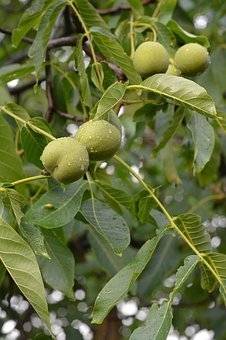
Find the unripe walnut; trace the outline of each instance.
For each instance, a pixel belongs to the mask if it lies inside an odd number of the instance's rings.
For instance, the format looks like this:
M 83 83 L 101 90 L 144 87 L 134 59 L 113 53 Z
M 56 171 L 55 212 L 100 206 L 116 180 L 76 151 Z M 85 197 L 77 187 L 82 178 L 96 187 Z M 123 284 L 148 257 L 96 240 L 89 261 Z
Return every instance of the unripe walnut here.
M 178 49 L 175 55 L 175 62 L 178 68 L 181 70 L 182 74 L 187 75 L 194 75 L 205 70 L 207 68 L 209 61 L 209 55 L 207 49 L 201 45 L 197 43 L 188 43 Z
M 52 141 L 46 146 L 40 158 L 43 164 L 46 169 L 52 176 L 54 178 L 60 182 L 67 184 L 75 181 L 82 177 L 86 171 L 89 165 L 89 157 L 86 148 L 73 138 L 71 137 L 63 137 Z
M 151 75 L 157 73 L 165 73 L 169 65 L 169 56 L 166 50 L 160 43 L 156 42 L 152 42 L 148 41 L 141 44 L 136 50 L 134 54 L 133 61 L 134 67 L 139 74 L 143 76 L 147 75 L 145 76 Z
M 78 142 L 82 144 L 86 147 L 89 154 L 90 159 L 95 160 L 102 160 L 107 159 L 113 156 L 120 147 L 121 139 L 121 134 L 118 128 L 108 122 L 104 120 L 91 120 L 81 125 L 75 137 Z

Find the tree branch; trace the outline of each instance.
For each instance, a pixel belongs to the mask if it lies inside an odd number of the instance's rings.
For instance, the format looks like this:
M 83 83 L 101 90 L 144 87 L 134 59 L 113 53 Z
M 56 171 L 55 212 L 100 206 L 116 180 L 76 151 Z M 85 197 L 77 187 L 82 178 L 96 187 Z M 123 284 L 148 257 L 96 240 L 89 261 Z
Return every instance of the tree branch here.
M 12 88 L 8 88 L 8 90 L 11 95 L 15 95 L 15 96 L 33 87 L 36 83 L 36 79 L 35 78 L 31 80 L 30 81 Z M 41 77 L 38 81 L 38 84 L 40 84 L 44 81 L 46 80 L 45 76 Z
M 6 35 L 12 36 L 12 32 L 11 31 L 6 29 L 0 28 L 0 32 Z M 33 40 L 27 37 L 23 37 L 22 40 L 22 41 L 26 43 L 31 44 L 33 43 Z

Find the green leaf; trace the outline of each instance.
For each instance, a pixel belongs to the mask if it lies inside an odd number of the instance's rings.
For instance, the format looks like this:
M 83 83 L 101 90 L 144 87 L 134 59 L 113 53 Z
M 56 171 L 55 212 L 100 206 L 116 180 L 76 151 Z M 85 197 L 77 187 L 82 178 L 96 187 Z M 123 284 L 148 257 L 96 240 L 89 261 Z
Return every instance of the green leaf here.
M 0 83 L 2 84 L 6 84 L 11 81 L 15 79 L 22 78 L 26 76 L 31 74 L 34 70 L 34 66 L 33 65 L 25 64 L 24 65 L 18 64 L 13 64 L 5 66 L 4 65 L 1 69 L 0 67 Z
M 215 141 L 215 135 L 213 127 L 209 123 L 206 118 L 199 114 L 194 112 L 191 117 L 188 123 L 188 127 L 191 132 L 194 143 L 194 169 L 195 173 L 201 172 L 211 157 L 214 149 Z
M 212 274 L 207 267 L 202 264 L 200 264 L 199 269 L 200 267 L 201 279 L 201 287 L 209 292 L 213 292 L 215 290 L 216 286 L 216 280 L 213 276 Z
M 47 46 L 51 33 L 53 27 L 58 16 L 65 4 L 65 0 L 56 0 L 52 3 L 50 3 L 41 19 L 40 25 L 38 30 L 34 41 L 30 49 L 29 50 L 29 57 L 33 59 L 34 65 L 35 65 L 36 73 L 39 74 L 43 63 L 45 59 L 45 54 Z
M 211 273 L 216 280 L 220 286 L 220 292 L 224 300 L 225 305 L 226 303 L 226 254 L 216 253 L 212 252 L 210 241 L 210 237 L 203 226 L 201 225 L 199 216 L 192 214 L 188 213 L 179 215 L 175 220 L 174 228 L 176 229 L 178 233 L 182 236 L 185 241 L 193 250 L 198 256 L 201 262 L 207 269 L 208 276 Z M 205 276 L 202 280 L 206 280 Z M 209 288 L 211 286 L 208 284 Z
M 141 78 L 135 70 L 131 59 L 125 52 L 120 44 L 111 33 L 98 27 L 91 27 L 91 33 L 95 43 L 102 54 L 110 61 L 114 63 L 120 67 L 128 78 L 132 84 L 140 83 Z
M 135 16 L 138 16 L 143 15 L 144 9 L 142 3 L 142 1 L 140 0 L 127 0 L 130 5 L 133 12 Z
M 83 42 L 83 37 L 84 39 L 83 35 L 79 40 L 77 44 L 77 46 L 75 50 L 75 60 L 79 76 L 80 86 L 81 94 L 83 102 L 84 105 L 90 108 L 92 107 L 92 99 L 89 84 L 88 78 L 86 72 L 84 61 L 83 48 L 82 44 Z
M 225 304 L 226 306 L 226 256 L 225 254 L 217 253 L 213 253 L 213 252 L 209 254 L 207 260 L 218 278 L 218 282 L 220 283 L 220 288 L 219 290 L 221 294 Z
M 44 287 L 38 265 L 34 254 L 31 249 L 28 245 L 14 229 L 9 225 L 1 221 L 0 224 L 0 258 L 4 265 L 7 270 L 15 282 L 24 295 L 28 300 L 42 320 L 49 326 L 49 318 L 47 305 L 45 297 L 45 292 Z
M 156 17 L 158 17 L 158 21 L 164 24 L 165 24 L 172 18 L 177 2 L 177 0 L 161 0 L 155 10 L 154 15 Z
M 149 222 L 153 219 L 150 214 L 151 209 L 155 206 L 155 202 L 153 200 L 150 196 L 146 196 L 144 197 L 140 197 L 138 203 L 138 211 L 137 216 L 139 220 L 143 223 Z
M 75 263 L 73 255 L 69 249 L 55 236 L 53 232 L 46 231 L 44 232 L 45 238 L 45 242 L 46 246 L 50 259 L 42 257 L 39 262 L 44 280 L 49 285 L 54 289 L 59 290 L 64 293 L 70 298 L 73 299 L 73 290 L 75 270 Z
M 21 235 L 25 238 L 28 243 L 33 250 L 36 255 L 40 255 L 49 258 L 49 256 L 45 245 L 44 238 L 44 237 L 39 227 L 36 226 L 30 223 L 26 223 L 26 219 L 22 219 L 21 223 L 19 227 Z
M 95 113 L 94 119 L 99 119 L 103 117 L 106 113 L 113 109 L 116 105 L 120 103 L 120 102 L 124 96 L 126 89 L 126 83 L 116 82 L 110 86 L 104 93 L 98 102 L 96 114 Z
M 108 29 L 108 27 L 104 20 L 101 17 L 91 3 L 87 0 L 73 0 L 87 28 L 91 28 L 93 26 L 101 27 L 105 29 Z
M 15 119 L 18 124 L 20 128 L 26 125 L 28 125 L 31 129 L 44 136 L 51 140 L 55 139 L 54 138 L 50 133 L 48 133 L 49 130 L 46 124 L 40 117 L 35 117 L 31 119 L 26 110 L 22 107 L 18 105 L 13 103 L 10 103 L 6 105 L 1 107 L 1 111 L 6 114 Z
M 1 286 L 4 281 L 6 272 L 5 268 L 1 262 L 0 263 L 0 288 Z
M 211 248 L 210 237 L 208 233 L 205 229 L 201 222 L 201 218 L 198 215 L 190 213 L 180 214 L 176 219 L 176 223 L 179 228 L 186 236 L 190 243 L 195 246 L 199 252 L 203 253 L 207 253 L 211 251 Z
M 159 151 L 163 148 L 174 135 L 175 134 L 178 127 L 179 127 L 183 120 L 184 116 L 184 109 L 182 108 L 178 109 L 177 109 L 174 114 L 171 122 L 161 138 L 161 139 L 158 144 L 155 147 L 153 150 L 153 154 L 156 156 Z
M 98 89 L 101 92 L 103 92 L 103 88 L 104 74 L 103 67 L 101 63 L 99 62 L 93 62 L 91 68 L 91 79 L 93 83 Z
M 2 197 L 5 206 L 12 211 L 13 215 L 16 220 L 18 225 L 20 225 L 20 222 L 24 214 L 23 213 L 21 209 L 25 202 L 25 198 L 19 193 L 15 190 L 10 188 L 6 188 L 2 193 L 3 199 Z
M 110 246 L 105 240 L 94 228 L 90 228 L 89 231 L 90 232 L 89 237 L 89 242 L 92 248 L 93 249 L 98 261 L 103 268 L 108 274 L 113 275 L 117 273 L 121 268 L 120 266 L 120 262 L 121 258 L 115 254 Z
M 13 113 L 16 117 L 21 118 L 23 121 L 23 123 L 19 125 L 19 127 L 24 125 L 30 118 L 29 114 L 28 113 L 22 106 L 18 105 L 15 103 L 9 103 L 3 107 L 5 108 L 4 109 L 8 111 Z M 4 110 L 3 112 L 5 112 Z
M 179 267 L 179 268 L 176 274 L 176 279 L 175 286 L 173 290 L 170 295 L 168 300 L 163 302 L 159 307 L 157 303 L 153 304 L 148 314 L 147 319 L 144 326 L 138 328 L 131 334 L 130 340 L 159 340 L 166 339 L 172 324 L 172 320 L 173 316 L 172 311 L 172 305 L 173 299 L 176 294 L 184 285 L 188 278 L 194 270 L 198 263 L 198 256 L 193 255 L 186 258 L 183 266 Z
M 80 209 L 81 201 L 84 193 L 87 188 L 87 184 L 82 179 L 76 182 L 65 187 L 62 187 L 59 185 L 42 196 L 27 212 L 25 216 L 27 221 L 45 228 L 49 229 L 61 227 L 65 225 L 71 221 Z
M 40 157 L 42 153 L 44 148 L 47 144 L 49 140 L 45 137 L 37 133 L 33 130 L 27 125 L 23 126 L 20 132 L 21 142 L 23 150 L 24 149 L 27 160 L 32 163 L 36 165 L 37 167 L 42 168 L 43 166 L 41 160 L 40 162 Z M 42 124 L 42 121 L 37 119 L 39 118 L 37 117 L 30 120 L 31 123 L 37 126 L 40 126 L 48 132 L 49 130 L 47 129 L 45 124 Z
M 89 241 L 92 248 L 101 267 L 111 276 L 115 275 L 121 268 L 128 264 L 128 263 L 133 256 L 136 251 L 133 249 L 128 247 L 124 252 L 122 256 L 120 257 L 115 254 L 114 253 L 112 249 L 102 236 L 94 229 L 89 228 Z
M 134 203 L 132 198 L 129 194 L 122 190 L 105 183 L 99 181 L 95 181 L 95 182 L 98 186 L 106 198 L 113 202 L 113 204 L 125 207 L 129 210 L 132 211 L 134 210 Z
M 175 52 L 172 46 L 173 45 L 175 45 L 175 38 L 174 36 L 169 29 L 165 25 L 160 22 L 156 21 L 158 22 L 154 22 L 154 26 L 157 32 L 158 40 L 167 50 L 170 55 L 174 56 Z
M 130 242 L 130 234 L 129 229 L 124 219 L 119 215 L 112 209 L 105 204 L 95 199 L 89 199 L 82 203 L 81 212 L 82 214 L 87 221 L 108 243 L 115 253 L 119 255 L 126 249 Z
M 210 45 L 208 38 L 205 36 L 199 35 L 201 36 L 197 36 L 186 31 L 175 21 L 174 20 L 170 20 L 167 25 L 168 28 L 179 38 L 185 43 L 198 43 L 208 48 Z
M 46 7 L 52 2 L 56 0 L 34 0 L 21 17 L 19 22 L 17 28 L 14 29 L 12 33 L 12 42 L 15 47 L 17 47 L 21 41 L 24 36 L 32 29 L 35 29 L 39 24 L 41 18 L 44 12 Z
M 212 118 L 216 118 L 216 109 L 214 103 L 212 99 L 207 93 L 205 89 L 196 83 L 190 80 L 185 78 L 172 75 L 162 74 L 157 74 L 150 77 L 145 80 L 139 85 L 132 85 L 128 86 L 128 89 L 142 89 L 160 95 L 194 111 L 199 112 Z
M 13 137 L 12 131 L 9 125 L 4 118 L 0 114 L 0 132 L 1 130 L 0 139 L 0 181 L 4 182 L 10 182 L 19 179 L 23 177 L 22 163 L 19 157 L 16 153 Z
M 98 295 L 94 305 L 93 314 L 93 318 L 92 323 L 100 324 L 104 319 L 112 308 L 127 294 L 130 288 L 135 282 L 146 266 L 150 260 L 155 249 L 159 241 L 163 235 L 164 231 L 163 231 L 151 240 L 149 240 L 142 246 L 133 260 L 125 267 L 118 272 L 104 287 Z

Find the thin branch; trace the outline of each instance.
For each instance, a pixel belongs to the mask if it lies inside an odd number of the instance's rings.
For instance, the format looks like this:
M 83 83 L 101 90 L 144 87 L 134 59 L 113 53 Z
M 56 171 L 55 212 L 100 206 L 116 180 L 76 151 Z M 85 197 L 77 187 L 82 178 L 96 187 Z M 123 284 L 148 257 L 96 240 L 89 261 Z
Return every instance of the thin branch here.
M 33 87 L 36 83 L 36 79 L 35 78 L 31 80 L 30 81 L 12 88 L 8 88 L 9 93 L 12 95 L 16 96 L 21 93 Z M 45 76 L 41 77 L 38 81 L 38 84 L 40 84 L 44 81 L 46 80 Z
M 102 15 L 107 15 L 111 14 L 112 15 L 120 13 L 122 11 L 126 11 L 131 10 L 131 7 L 126 5 L 119 5 L 121 6 L 113 7 L 109 8 L 97 9 L 97 12 Z M 157 1 L 155 0 L 143 0 L 143 5 L 145 6 L 149 4 L 154 3 Z
M 6 29 L 0 28 L 0 32 L 6 35 L 12 36 L 12 31 Z M 31 44 L 33 43 L 33 40 L 27 37 L 23 37 L 22 40 L 22 41 L 26 43 Z
M 99 62 L 105 62 L 108 66 L 111 70 L 112 69 L 116 76 L 118 80 L 123 81 L 125 81 L 126 77 L 124 73 L 121 68 L 120 68 L 116 65 L 110 62 L 107 62 L 104 57 L 98 54 L 96 54 L 96 60 Z M 86 54 L 91 58 L 92 58 L 92 54 L 89 46 L 87 42 L 86 41 L 83 45 L 83 49 Z
M 49 50 L 60 47 L 65 46 L 75 46 L 77 41 L 77 39 L 75 35 L 70 35 L 72 36 L 66 36 L 53 39 L 50 40 L 47 46 L 47 50 Z
M 80 116 L 79 118 L 79 116 L 75 116 L 69 113 L 68 113 L 58 110 L 55 111 L 61 116 L 64 117 L 73 121 L 78 125 L 80 125 L 85 122 L 85 121 L 84 117 Z

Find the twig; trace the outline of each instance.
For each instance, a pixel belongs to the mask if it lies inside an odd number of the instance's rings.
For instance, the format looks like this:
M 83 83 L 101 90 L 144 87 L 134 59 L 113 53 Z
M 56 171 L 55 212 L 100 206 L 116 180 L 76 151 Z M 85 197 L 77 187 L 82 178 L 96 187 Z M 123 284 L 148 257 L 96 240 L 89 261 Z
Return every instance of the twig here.
M 96 54 L 96 60 L 99 62 L 103 62 L 107 64 L 110 69 L 112 69 L 116 76 L 118 80 L 123 81 L 125 81 L 126 77 L 123 71 L 116 65 L 110 62 L 107 62 L 104 58 L 104 57 L 98 54 Z M 83 45 L 83 49 L 86 54 L 91 58 L 92 58 L 92 54 L 89 46 L 87 42 L 86 41 Z
M 59 37 L 60 38 L 51 39 L 48 44 L 47 46 L 47 50 L 49 50 L 60 47 L 65 46 L 75 46 L 77 41 L 77 40 L 76 36 L 72 35 L 71 36 Z
M 18 180 L 9 184 L 12 186 L 14 186 L 27 183 L 30 182 L 42 179 L 46 179 L 50 177 L 49 175 L 37 175 L 35 176 L 29 177 Z
M 102 15 L 107 15 L 112 14 L 112 15 L 120 13 L 122 11 L 132 10 L 131 9 L 131 7 L 126 5 L 120 5 L 120 6 L 103 9 L 97 9 L 97 12 Z M 149 4 L 154 3 L 157 1 L 155 0 L 143 0 L 143 5 L 145 6 Z
M 8 88 L 9 93 L 12 95 L 16 96 L 21 93 L 33 87 L 36 83 L 36 79 L 35 78 L 31 80 L 30 81 L 12 88 Z M 41 77 L 38 81 L 38 84 L 40 84 L 44 81 L 46 80 L 45 76 Z
M 61 116 L 71 120 L 75 122 L 77 123 L 75 124 L 82 125 L 80 124 L 84 123 L 85 119 L 83 117 L 75 116 L 69 113 L 68 113 L 58 110 L 55 111 Z
M 12 32 L 11 31 L 6 29 L 0 28 L 0 32 L 6 35 L 12 36 Z M 26 43 L 31 44 L 33 43 L 33 40 L 27 37 L 23 37 L 22 40 L 22 41 Z

